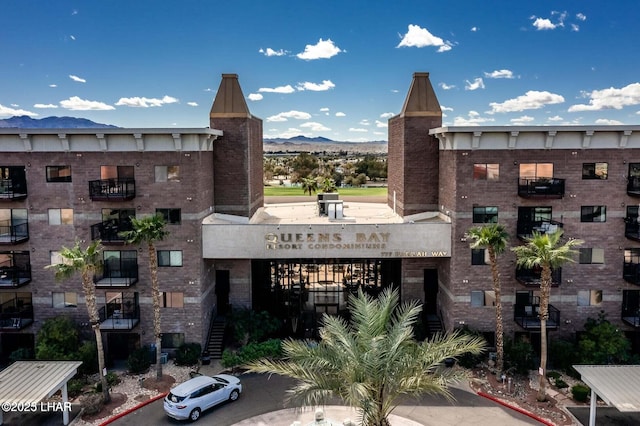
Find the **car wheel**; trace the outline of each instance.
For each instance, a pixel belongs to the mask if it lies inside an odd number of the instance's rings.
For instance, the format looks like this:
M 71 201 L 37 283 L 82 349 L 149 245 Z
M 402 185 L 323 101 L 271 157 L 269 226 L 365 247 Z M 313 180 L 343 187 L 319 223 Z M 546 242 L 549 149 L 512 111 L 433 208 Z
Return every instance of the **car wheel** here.
M 230 393 L 229 400 L 232 401 L 236 401 L 239 397 L 239 391 L 236 389 L 235 389 Z
M 189 416 L 189 419 L 194 422 L 198 420 L 200 417 L 201 412 L 199 408 L 196 408 L 192 410 Z

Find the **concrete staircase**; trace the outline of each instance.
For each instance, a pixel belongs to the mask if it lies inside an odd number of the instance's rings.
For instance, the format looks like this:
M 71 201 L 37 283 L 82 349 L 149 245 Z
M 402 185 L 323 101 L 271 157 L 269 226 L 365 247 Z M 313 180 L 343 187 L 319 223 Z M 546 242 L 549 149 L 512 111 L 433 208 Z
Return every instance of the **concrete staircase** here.
M 209 353 L 212 359 L 221 359 L 224 346 L 224 341 L 226 325 L 226 317 L 218 315 L 213 318 L 210 330 L 208 342 L 205 350 Z
M 437 333 L 442 333 L 443 327 L 442 323 L 440 319 L 437 315 L 426 315 L 426 326 L 429 338 L 430 337 Z

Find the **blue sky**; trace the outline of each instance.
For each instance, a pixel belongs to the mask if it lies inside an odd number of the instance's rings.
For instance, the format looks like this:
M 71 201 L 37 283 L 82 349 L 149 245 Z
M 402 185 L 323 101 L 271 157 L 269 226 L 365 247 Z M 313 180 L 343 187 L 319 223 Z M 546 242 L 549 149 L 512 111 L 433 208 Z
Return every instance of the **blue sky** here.
M 317 1 L 252 0 L 212 1 L 87 0 L 0 0 L 0 119 L 22 114 L 37 118 L 52 116 L 74 116 L 123 127 L 207 127 L 209 111 L 223 73 L 237 73 L 251 113 L 264 121 L 264 137 L 321 136 L 344 141 L 387 140 L 387 118 L 400 112 L 414 72 L 428 72 L 444 112 L 444 125 L 550 125 L 637 124 L 640 120 L 640 5 L 637 0 L 596 1 L 432 0 L 333 0 Z

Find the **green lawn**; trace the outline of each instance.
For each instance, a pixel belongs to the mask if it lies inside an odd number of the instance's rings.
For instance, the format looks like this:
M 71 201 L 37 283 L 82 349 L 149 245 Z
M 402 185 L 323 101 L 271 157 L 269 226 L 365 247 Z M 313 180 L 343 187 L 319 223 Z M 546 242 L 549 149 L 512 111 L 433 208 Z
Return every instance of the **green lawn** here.
M 385 196 L 387 193 L 387 187 L 374 187 L 372 188 L 339 188 L 338 193 L 345 196 Z M 303 196 L 308 194 L 304 193 L 300 187 L 269 186 L 264 186 L 264 196 Z

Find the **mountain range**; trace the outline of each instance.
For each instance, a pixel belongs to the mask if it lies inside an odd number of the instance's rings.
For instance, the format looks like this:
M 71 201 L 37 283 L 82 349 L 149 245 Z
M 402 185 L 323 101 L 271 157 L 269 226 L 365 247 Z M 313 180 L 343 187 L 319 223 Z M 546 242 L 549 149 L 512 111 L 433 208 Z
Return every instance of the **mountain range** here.
M 53 116 L 40 119 L 34 119 L 28 116 L 16 116 L 6 119 L 0 119 L 0 128 L 17 128 L 24 129 L 47 128 L 119 128 L 116 126 L 94 122 L 90 120 L 82 118 L 70 117 L 59 117 Z

